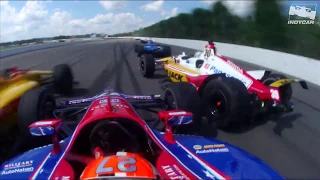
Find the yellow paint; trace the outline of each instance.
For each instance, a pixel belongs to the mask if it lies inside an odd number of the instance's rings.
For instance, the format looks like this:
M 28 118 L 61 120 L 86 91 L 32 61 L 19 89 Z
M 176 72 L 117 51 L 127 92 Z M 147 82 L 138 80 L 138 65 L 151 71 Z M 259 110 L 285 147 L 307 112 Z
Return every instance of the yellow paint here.
M 282 86 L 288 84 L 295 82 L 299 82 L 295 79 L 281 79 L 279 80 L 278 80 L 274 82 L 271 84 L 269 85 L 272 87 L 277 87 L 277 88 Z
M 178 68 L 176 69 L 187 71 L 189 73 L 196 74 L 194 75 L 199 75 L 199 73 L 195 71 L 191 70 L 181 66 L 182 65 L 176 64 L 170 64 L 170 65 L 172 67 L 169 67 L 170 66 L 164 65 L 165 72 L 166 71 L 168 75 L 168 77 L 172 80 L 170 81 L 177 82 L 188 82 L 187 77 L 187 75 L 185 73 L 178 71 L 174 69 L 175 68 Z M 173 67 L 175 67 L 173 68 L 170 68 Z
M 11 127 L 16 124 L 16 114 L 17 114 L 16 110 L 18 106 L 18 102 L 22 95 L 23 95 L 28 91 L 34 88 L 40 87 L 39 86 L 43 83 L 45 83 L 51 81 L 52 73 L 51 71 L 40 71 L 34 70 L 36 71 L 30 71 L 24 74 L 19 75 L 11 79 L 6 79 L 0 78 L 0 109 L 3 109 L 5 112 L 5 117 L 1 117 L 4 118 L 0 120 L 0 130 L 7 127 Z

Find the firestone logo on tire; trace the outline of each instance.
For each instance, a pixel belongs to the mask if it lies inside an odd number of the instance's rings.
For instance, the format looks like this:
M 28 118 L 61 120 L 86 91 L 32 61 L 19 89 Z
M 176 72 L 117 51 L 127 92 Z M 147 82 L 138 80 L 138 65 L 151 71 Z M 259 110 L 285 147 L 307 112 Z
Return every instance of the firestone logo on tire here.
M 317 5 L 315 4 L 292 4 L 289 9 L 288 25 L 289 24 L 313 24 L 315 23 L 316 13 L 316 9 Z

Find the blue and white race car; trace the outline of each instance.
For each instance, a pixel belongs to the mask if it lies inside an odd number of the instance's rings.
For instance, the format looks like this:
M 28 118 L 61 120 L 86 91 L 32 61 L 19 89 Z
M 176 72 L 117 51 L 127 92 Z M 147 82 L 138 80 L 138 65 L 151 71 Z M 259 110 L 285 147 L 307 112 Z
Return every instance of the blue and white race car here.
M 170 46 L 163 45 L 159 45 L 155 44 L 152 40 L 142 40 L 140 41 L 144 44 L 135 44 L 135 52 L 137 53 L 138 57 L 141 57 L 142 54 L 150 54 L 154 56 L 152 57 L 158 58 L 167 57 L 171 56 L 171 50 Z

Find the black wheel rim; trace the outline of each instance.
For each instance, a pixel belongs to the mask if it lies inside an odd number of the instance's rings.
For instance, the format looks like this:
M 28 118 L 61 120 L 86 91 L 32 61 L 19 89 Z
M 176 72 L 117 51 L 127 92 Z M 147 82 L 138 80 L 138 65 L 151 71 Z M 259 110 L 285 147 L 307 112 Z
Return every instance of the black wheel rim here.
M 220 91 L 216 91 L 211 94 L 211 98 L 208 101 L 208 109 L 211 115 L 216 118 L 219 119 L 227 115 L 228 111 L 228 107 L 227 100 L 224 94 Z

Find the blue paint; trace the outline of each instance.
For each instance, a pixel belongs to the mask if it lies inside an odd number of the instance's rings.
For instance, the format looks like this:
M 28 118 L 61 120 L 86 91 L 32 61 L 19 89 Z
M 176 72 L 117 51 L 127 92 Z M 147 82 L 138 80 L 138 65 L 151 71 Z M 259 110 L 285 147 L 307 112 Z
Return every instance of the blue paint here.
M 179 125 L 188 124 L 192 122 L 193 121 L 193 117 L 191 116 L 174 116 L 169 119 L 168 120 L 168 124 L 171 125 Z
M 151 41 L 148 41 L 148 42 L 144 44 L 144 50 L 148 52 L 162 51 L 164 49 L 162 47 L 155 44 Z
M 55 129 L 54 128 L 50 126 L 45 126 L 47 127 L 33 127 L 29 129 L 31 135 L 36 136 L 40 136 L 53 135 L 55 133 Z

